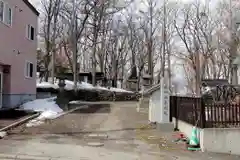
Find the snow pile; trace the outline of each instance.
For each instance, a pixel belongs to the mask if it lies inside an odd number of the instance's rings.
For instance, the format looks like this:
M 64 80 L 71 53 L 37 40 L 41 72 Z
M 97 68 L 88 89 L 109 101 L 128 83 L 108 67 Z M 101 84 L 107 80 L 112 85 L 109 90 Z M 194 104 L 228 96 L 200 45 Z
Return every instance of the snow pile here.
M 77 85 L 78 89 L 95 90 L 105 90 L 117 92 L 122 92 L 133 93 L 132 91 L 128 91 L 120 88 L 111 88 L 109 89 L 104 87 L 98 86 L 94 86 L 91 84 L 84 82 L 79 82 L 81 83 L 77 83 Z M 49 88 L 58 89 L 58 84 L 59 80 L 55 81 L 53 85 L 51 82 L 39 82 L 37 79 L 37 88 L 45 88 L 43 89 Z M 65 80 L 66 85 L 65 88 L 67 90 L 72 90 L 74 86 L 74 85 L 73 81 L 67 80 Z
M 132 91 L 128 91 L 120 88 L 110 88 L 110 91 L 117 92 L 123 92 L 134 93 Z
M 21 109 L 30 111 L 28 110 L 39 112 L 41 112 L 41 114 L 36 118 L 28 122 L 26 125 L 28 127 L 36 126 L 41 124 L 44 123 L 45 120 L 49 120 L 54 119 L 60 116 L 63 111 L 55 102 L 56 97 L 52 97 L 54 98 L 40 99 L 39 99 L 25 103 L 21 106 Z
M 74 82 L 67 80 L 65 80 L 65 85 L 66 83 L 65 89 L 68 90 L 72 90 L 74 86 Z M 77 83 L 78 89 L 79 87 L 79 85 L 81 84 Z M 56 84 L 58 87 L 58 80 Z
M 40 82 L 42 83 L 37 83 L 37 87 L 40 88 L 51 88 L 58 89 L 58 86 L 54 84 L 52 84 L 48 82 Z

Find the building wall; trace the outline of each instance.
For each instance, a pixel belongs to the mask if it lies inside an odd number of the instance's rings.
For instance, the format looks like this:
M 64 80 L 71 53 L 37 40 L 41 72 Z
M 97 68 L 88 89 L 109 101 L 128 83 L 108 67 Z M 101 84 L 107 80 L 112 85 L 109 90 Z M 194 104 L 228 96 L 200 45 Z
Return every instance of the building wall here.
M 3 81 L 4 86 L 9 86 L 4 88 L 3 93 L 3 104 L 8 107 L 12 107 L 20 103 L 21 99 L 27 99 L 23 97 L 27 97 L 31 99 L 36 96 L 36 55 L 37 43 L 36 32 L 35 35 L 35 39 L 36 40 L 32 41 L 27 38 L 27 26 L 28 24 L 32 25 L 37 32 L 38 22 L 38 16 L 21 0 L 1 0 L 8 3 L 12 10 L 12 26 L 8 26 L 1 22 L 0 23 L 0 62 L 4 68 L 4 66 L 8 65 L 10 69 L 10 73 L 4 74 L 4 83 Z M 34 69 L 33 74 L 33 78 L 25 78 L 25 71 L 26 61 L 33 63 Z

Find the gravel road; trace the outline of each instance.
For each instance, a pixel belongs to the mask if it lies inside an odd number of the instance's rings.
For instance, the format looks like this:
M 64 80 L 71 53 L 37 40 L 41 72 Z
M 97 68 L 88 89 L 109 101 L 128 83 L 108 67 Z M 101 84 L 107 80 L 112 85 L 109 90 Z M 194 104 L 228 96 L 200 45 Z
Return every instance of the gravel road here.
M 195 152 L 188 152 L 182 144 L 177 144 L 172 141 L 173 132 L 166 132 L 162 133 L 147 125 L 147 113 L 140 113 L 136 112 L 136 102 L 115 102 L 117 103 L 101 104 L 95 104 L 91 107 L 87 109 L 82 109 L 70 114 L 64 116 L 53 121 L 37 127 L 28 128 L 21 126 L 11 131 L 9 136 L 2 140 L 1 139 L 0 152 L 0 158 L 5 156 L 16 155 L 21 159 L 21 156 L 26 156 L 38 158 L 66 159 L 82 159 L 86 160 L 105 159 L 120 159 L 131 160 L 140 159 L 163 160 L 188 160 L 192 159 L 199 160 L 222 160 L 226 159 L 231 160 L 239 159 L 238 157 L 226 155 Z

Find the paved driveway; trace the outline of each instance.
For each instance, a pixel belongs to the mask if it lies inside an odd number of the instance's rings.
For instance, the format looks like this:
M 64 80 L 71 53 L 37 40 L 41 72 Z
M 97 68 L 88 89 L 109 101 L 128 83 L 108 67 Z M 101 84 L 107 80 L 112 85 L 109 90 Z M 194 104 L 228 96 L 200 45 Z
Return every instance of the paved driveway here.
M 188 160 L 192 159 L 199 160 L 224 160 L 222 159 L 234 160 L 240 159 L 234 156 L 196 152 L 190 152 L 186 151 L 183 145 L 173 143 L 171 137 L 173 133 L 161 133 L 147 126 L 147 113 L 136 113 L 136 102 L 115 102 L 117 103 L 103 104 L 95 104 L 95 108 L 80 110 L 64 116 L 49 123 L 36 127 L 24 129 L 23 127 L 19 127 L 11 131 L 9 136 L 0 141 L 0 157 L 10 158 L 14 159 L 17 154 L 19 159 L 66 159 L 99 160 L 104 159 L 115 160 L 119 159 L 130 160 L 140 159 L 163 160 Z

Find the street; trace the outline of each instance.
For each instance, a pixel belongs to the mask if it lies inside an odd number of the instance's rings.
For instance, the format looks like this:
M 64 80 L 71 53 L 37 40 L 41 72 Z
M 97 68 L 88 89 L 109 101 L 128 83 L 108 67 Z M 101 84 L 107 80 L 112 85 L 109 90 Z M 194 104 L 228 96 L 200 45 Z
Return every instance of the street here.
M 137 159 L 142 160 L 148 159 L 155 160 L 191 160 L 189 159 L 204 160 L 210 159 L 213 160 L 236 160 L 240 158 L 234 156 L 210 153 L 192 152 L 187 151 L 183 144 L 177 144 L 173 142 L 172 133 L 162 133 L 148 126 L 147 116 L 148 116 L 147 112 L 143 113 L 136 112 L 136 102 L 115 102 L 117 103 L 99 104 L 100 108 L 96 113 L 86 112 L 83 110 L 68 114 L 53 121 L 33 128 L 26 128 L 22 126 L 12 130 L 7 137 L 1 140 L 0 151 L 0 159 L 6 159 L 43 160 L 47 159 L 58 160 L 93 160 L 97 159 L 102 160 L 112 160 L 116 159 L 133 160 Z

